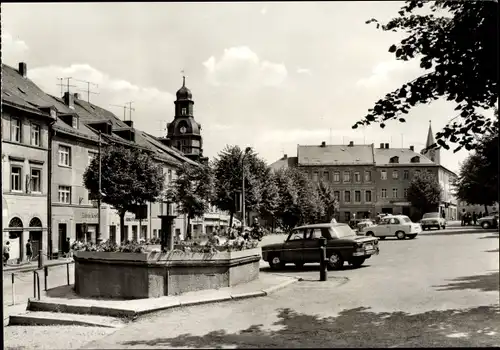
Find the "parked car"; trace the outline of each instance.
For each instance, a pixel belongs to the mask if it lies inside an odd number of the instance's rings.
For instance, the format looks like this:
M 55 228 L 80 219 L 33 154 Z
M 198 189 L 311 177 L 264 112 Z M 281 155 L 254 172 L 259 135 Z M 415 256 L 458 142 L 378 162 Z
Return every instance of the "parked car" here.
M 431 212 L 429 213 L 425 213 L 420 221 L 420 224 L 422 228 L 422 230 L 430 229 L 434 227 L 438 229 L 438 230 L 443 229 L 445 229 L 447 223 L 445 219 L 441 217 L 439 213 L 437 212 Z
M 342 267 L 345 261 L 356 267 L 361 266 L 365 260 L 379 253 L 378 243 L 378 239 L 369 237 L 359 237 L 347 224 L 337 223 L 324 223 L 298 227 L 292 230 L 286 240 L 282 243 L 269 244 L 262 247 L 262 258 L 269 263 L 271 268 L 283 267 L 288 263 L 294 263 L 297 267 L 301 267 L 306 263 L 316 263 L 320 262 L 320 238 L 323 237 L 327 239 L 326 253 L 328 261 L 328 267 L 331 269 L 338 269 Z
M 372 220 L 366 219 L 364 219 L 364 220 L 358 223 L 356 228 L 357 230 L 357 232 L 363 232 L 363 230 L 367 227 L 376 225 L 375 224 Z
M 415 238 L 422 230 L 421 226 L 417 223 L 413 223 L 408 216 L 402 215 L 391 215 L 385 217 L 381 219 L 380 223 L 376 225 L 367 227 L 363 231 L 366 236 L 370 236 L 377 237 L 384 239 L 390 236 L 395 236 L 401 240 L 407 237 L 411 239 Z
M 477 222 L 482 228 L 486 229 L 493 228 L 497 228 L 498 226 L 498 221 L 499 217 L 498 212 L 497 214 L 489 215 L 481 218 L 477 220 Z

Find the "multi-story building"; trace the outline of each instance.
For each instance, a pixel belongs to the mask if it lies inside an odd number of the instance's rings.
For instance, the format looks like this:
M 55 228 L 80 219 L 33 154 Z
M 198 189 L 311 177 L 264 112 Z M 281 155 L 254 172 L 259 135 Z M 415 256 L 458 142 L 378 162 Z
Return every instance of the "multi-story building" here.
M 27 78 L 27 65 L 20 62 L 18 69 L 2 64 L 2 189 L 3 215 L 3 243 L 10 242 L 10 261 L 19 262 L 25 258 L 24 246 L 29 238 L 32 242 L 34 253 L 38 256 L 38 250 L 42 250 L 43 254 L 47 254 L 48 228 L 50 224 L 48 217 L 48 194 L 50 190 L 49 173 L 49 150 L 48 131 L 50 127 L 56 120 L 56 110 L 50 100 L 32 81 Z

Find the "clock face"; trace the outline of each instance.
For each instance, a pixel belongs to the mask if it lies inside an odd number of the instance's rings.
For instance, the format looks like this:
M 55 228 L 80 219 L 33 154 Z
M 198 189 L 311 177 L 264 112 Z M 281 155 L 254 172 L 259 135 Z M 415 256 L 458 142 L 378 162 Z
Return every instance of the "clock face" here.
M 184 126 L 180 128 L 180 132 L 183 134 L 186 133 L 187 130 L 186 127 L 185 128 Z

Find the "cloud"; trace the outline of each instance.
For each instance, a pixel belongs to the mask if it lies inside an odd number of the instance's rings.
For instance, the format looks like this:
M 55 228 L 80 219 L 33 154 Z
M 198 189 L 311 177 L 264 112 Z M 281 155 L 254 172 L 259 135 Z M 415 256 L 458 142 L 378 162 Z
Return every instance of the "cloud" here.
M 208 81 L 213 85 L 218 86 L 241 87 L 276 86 L 280 85 L 286 80 L 288 73 L 284 63 L 275 63 L 260 59 L 255 52 L 245 46 L 240 46 L 225 49 L 223 55 L 217 60 L 213 55 L 202 64 L 206 67 Z
M 307 68 L 302 68 L 298 67 L 296 71 L 299 74 L 304 74 L 311 75 L 311 70 Z
M 372 75 L 366 78 L 363 78 L 357 81 L 355 85 L 368 88 L 377 87 L 386 84 L 394 79 L 396 75 L 410 75 L 420 70 L 418 60 L 404 61 L 392 59 L 392 60 L 381 62 L 374 66 L 372 70 Z
M 71 87 L 69 91 L 80 93 L 82 99 L 87 100 L 87 84 L 78 80 L 89 81 L 96 85 L 90 85 L 90 92 L 98 92 L 98 94 L 90 94 L 90 101 L 99 106 L 112 112 L 119 117 L 123 119 L 123 108 L 112 106 L 113 105 L 125 105 L 128 101 L 133 101 L 132 107 L 136 109 L 131 113 L 136 127 L 142 130 L 158 136 L 162 134 L 161 130 L 163 129 L 161 122 L 170 121 L 173 110 L 174 95 L 168 92 L 160 90 L 154 87 L 145 87 L 136 85 L 126 80 L 114 78 L 87 64 L 74 64 L 64 67 L 51 65 L 32 69 L 28 69 L 28 77 L 32 80 L 44 91 L 55 96 L 61 96 L 61 88 L 57 84 L 57 78 L 66 77 L 72 77 L 70 84 L 77 87 Z M 165 115 L 165 111 L 171 111 L 171 114 Z M 127 110 L 127 119 L 130 114 Z
M 25 57 L 29 49 L 28 45 L 24 41 L 14 37 L 8 32 L 4 32 L 1 37 L 2 51 L 3 60 L 8 63 L 17 65 L 17 63 L 21 61 L 25 61 Z

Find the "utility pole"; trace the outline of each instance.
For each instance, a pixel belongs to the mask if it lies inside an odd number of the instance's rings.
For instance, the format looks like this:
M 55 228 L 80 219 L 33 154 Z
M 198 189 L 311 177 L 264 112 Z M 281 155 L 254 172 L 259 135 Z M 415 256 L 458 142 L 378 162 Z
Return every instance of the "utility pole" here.
M 90 85 L 92 85 L 98 88 L 98 84 L 92 83 L 93 82 L 83 80 L 75 79 L 76 80 L 87 84 L 87 90 L 81 89 L 78 90 L 81 91 L 87 92 L 87 102 L 90 103 L 90 94 L 99 94 L 98 92 L 94 92 L 90 91 Z
M 98 153 L 98 224 L 96 236 L 96 243 L 100 243 L 101 239 L 101 186 L 101 131 L 99 131 Z
M 76 85 L 70 85 L 70 80 L 74 78 L 70 77 L 66 77 L 64 78 L 56 78 L 61 81 L 61 83 L 56 85 L 62 86 L 61 87 L 61 96 L 65 95 L 64 94 L 63 89 L 64 86 L 66 86 L 68 94 L 70 91 L 70 87 L 76 87 Z M 66 84 L 63 84 L 63 80 L 66 80 Z

